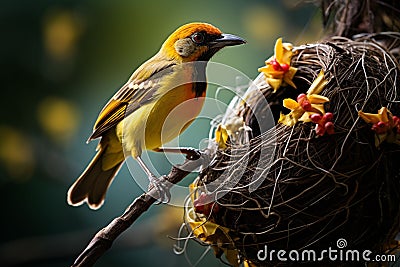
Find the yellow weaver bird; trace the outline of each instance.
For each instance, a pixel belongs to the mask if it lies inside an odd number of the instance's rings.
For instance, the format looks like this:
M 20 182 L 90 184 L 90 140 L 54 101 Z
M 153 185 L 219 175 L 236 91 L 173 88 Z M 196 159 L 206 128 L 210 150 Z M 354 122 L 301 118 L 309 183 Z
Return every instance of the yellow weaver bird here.
M 209 59 L 223 47 L 238 45 L 246 42 L 238 36 L 222 33 L 218 28 L 206 23 L 190 23 L 180 27 L 168 37 L 157 54 L 144 63 L 134 72 L 130 78 L 109 101 L 101 111 L 94 126 L 93 132 L 88 141 L 101 138 L 97 149 L 97 153 L 87 168 L 69 189 L 67 200 L 70 205 L 78 206 L 85 202 L 93 209 L 98 209 L 103 204 L 106 192 L 125 159 L 124 151 L 129 152 L 131 156 L 135 158 L 152 183 L 156 178 L 146 166 L 140 157 L 143 150 L 177 152 L 182 150 L 162 148 L 163 144 L 172 140 L 188 127 L 201 110 L 207 86 L 206 79 L 206 66 Z

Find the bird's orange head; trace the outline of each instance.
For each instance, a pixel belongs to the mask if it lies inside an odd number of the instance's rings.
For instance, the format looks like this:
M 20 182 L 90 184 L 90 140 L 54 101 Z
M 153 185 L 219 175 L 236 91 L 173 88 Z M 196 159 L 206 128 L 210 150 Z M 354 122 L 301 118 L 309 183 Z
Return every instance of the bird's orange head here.
M 230 46 L 244 44 L 246 40 L 234 35 L 222 33 L 219 29 L 212 25 L 207 23 L 190 23 L 182 26 L 172 33 L 164 43 L 161 49 L 162 52 L 166 54 L 168 58 L 172 58 L 183 62 L 198 61 L 196 60 L 207 61 L 218 51 L 225 46 Z

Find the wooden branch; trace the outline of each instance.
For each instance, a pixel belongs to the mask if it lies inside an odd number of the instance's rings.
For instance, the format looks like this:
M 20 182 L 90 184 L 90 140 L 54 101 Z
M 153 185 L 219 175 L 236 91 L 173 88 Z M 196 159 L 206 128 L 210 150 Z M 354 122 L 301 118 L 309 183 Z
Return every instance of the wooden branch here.
M 148 210 L 150 206 L 158 200 L 156 196 L 160 193 L 154 187 L 146 193 L 135 199 L 122 215 L 116 218 L 104 228 L 102 229 L 95 235 L 87 246 L 76 259 L 72 267 L 80 267 L 93 266 L 98 259 L 112 246 L 114 240 L 134 223 L 138 217 Z M 168 176 L 160 181 L 165 187 L 167 191 L 175 184 L 179 182 L 190 173 L 203 164 L 207 154 L 202 152 L 200 159 L 192 161 L 193 160 L 187 160 L 181 165 L 179 167 L 173 166 Z

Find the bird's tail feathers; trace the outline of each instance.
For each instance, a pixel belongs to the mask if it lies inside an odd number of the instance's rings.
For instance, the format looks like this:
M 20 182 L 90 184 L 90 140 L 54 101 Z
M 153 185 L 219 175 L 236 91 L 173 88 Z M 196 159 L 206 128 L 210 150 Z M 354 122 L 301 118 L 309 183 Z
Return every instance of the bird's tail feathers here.
M 104 201 L 107 190 L 120 168 L 123 162 L 123 154 L 118 157 L 121 161 L 117 162 L 112 166 L 104 167 L 104 157 L 107 157 L 106 146 L 100 145 L 95 156 L 84 172 L 82 174 L 70 188 L 67 195 L 68 204 L 74 206 L 78 206 L 86 201 L 91 209 L 97 209 L 101 207 Z

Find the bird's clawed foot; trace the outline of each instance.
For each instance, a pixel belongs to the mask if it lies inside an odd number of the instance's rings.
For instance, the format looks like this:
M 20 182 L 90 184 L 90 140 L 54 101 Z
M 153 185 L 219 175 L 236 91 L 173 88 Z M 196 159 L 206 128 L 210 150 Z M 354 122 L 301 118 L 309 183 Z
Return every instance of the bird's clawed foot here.
M 191 160 L 196 160 L 200 158 L 201 157 L 201 153 L 198 149 L 192 148 L 185 148 L 181 150 L 183 154 L 184 153 L 186 155 L 186 159 Z
M 184 154 L 186 155 L 186 159 L 191 160 L 196 160 L 200 158 L 201 156 L 201 152 L 197 149 L 189 147 L 161 147 L 153 150 L 157 152 L 175 153 Z
M 167 176 L 164 175 L 159 178 L 158 178 L 154 176 L 149 177 L 150 183 L 148 187 L 148 191 L 152 196 L 158 200 L 158 204 L 163 203 L 165 204 L 169 202 L 171 198 L 171 195 L 168 187 L 166 184 L 167 180 L 166 179 Z M 154 188 L 156 192 L 155 194 L 150 191 Z

